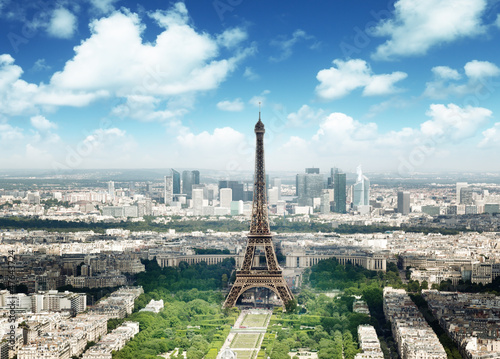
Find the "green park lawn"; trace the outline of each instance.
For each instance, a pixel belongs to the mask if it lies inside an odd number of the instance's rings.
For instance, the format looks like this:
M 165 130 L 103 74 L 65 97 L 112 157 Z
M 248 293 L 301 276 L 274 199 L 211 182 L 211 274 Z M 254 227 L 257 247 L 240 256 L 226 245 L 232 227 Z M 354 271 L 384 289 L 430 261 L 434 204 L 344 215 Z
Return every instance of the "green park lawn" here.
M 241 325 L 243 326 L 250 327 L 264 327 L 268 314 L 247 314 L 244 319 Z
M 248 349 L 255 348 L 257 345 L 260 334 L 249 334 L 237 333 L 231 344 L 231 348 L 250 348 Z

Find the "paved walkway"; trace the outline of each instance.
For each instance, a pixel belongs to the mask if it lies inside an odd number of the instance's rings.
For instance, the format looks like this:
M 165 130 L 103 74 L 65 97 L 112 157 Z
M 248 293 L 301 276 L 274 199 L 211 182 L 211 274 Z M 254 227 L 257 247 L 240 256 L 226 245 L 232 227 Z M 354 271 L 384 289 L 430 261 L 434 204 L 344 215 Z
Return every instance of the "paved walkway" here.
M 270 320 L 272 314 L 272 310 L 260 309 L 250 309 L 248 310 L 243 310 L 240 314 L 224 343 L 217 357 L 219 359 L 222 352 L 227 348 L 229 348 L 238 354 L 238 352 L 242 352 L 245 356 L 251 358 L 256 357 L 256 353 L 259 351 Z M 231 348 L 231 344 L 233 340 L 237 334 L 242 335 L 250 335 L 261 334 L 258 341 L 253 348 Z M 247 315 L 252 315 L 255 314 L 264 314 L 269 315 L 263 327 L 249 327 L 241 328 L 241 324 Z M 238 355 L 238 358 L 244 356 L 242 355 Z

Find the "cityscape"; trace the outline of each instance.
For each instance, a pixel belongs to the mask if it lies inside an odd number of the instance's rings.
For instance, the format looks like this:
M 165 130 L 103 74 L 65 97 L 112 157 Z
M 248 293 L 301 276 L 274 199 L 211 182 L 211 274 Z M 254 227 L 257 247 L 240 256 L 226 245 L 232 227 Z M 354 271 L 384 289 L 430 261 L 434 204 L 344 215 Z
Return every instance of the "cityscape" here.
M 246 1 L 237 0 L 149 2 L 142 4 L 126 0 L 0 1 L 0 164 L 0 359 L 500 359 L 500 170 L 496 156 L 500 142 L 498 114 L 500 2 L 493 0 L 460 0 L 365 2 Z

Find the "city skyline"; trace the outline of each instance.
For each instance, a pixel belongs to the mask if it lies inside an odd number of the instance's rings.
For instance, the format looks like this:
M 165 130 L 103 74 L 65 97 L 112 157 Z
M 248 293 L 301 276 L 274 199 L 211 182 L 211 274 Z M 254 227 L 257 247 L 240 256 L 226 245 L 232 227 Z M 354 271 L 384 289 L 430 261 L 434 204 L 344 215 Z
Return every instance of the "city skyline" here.
M 0 59 L 0 150 L 0 167 L 7 169 L 41 168 L 55 170 L 106 168 L 211 168 L 230 171 L 253 169 L 253 125 L 258 115 L 258 103 L 262 101 L 262 119 L 266 125 L 267 167 L 271 170 L 301 170 L 306 167 L 339 168 L 352 173 L 360 163 L 366 171 L 392 171 L 406 178 L 414 173 L 439 170 L 499 171 L 494 155 L 500 144 L 500 131 L 498 95 L 500 70 L 498 43 L 500 27 L 498 2 L 493 0 L 425 1 L 416 5 L 408 0 L 401 0 L 370 4 L 360 1 L 345 3 L 318 2 L 315 6 L 295 0 L 292 4 L 236 1 L 149 3 L 141 6 L 129 1 L 93 0 L 88 3 L 70 1 L 58 4 L 0 1 L 0 13 L 2 32 Z

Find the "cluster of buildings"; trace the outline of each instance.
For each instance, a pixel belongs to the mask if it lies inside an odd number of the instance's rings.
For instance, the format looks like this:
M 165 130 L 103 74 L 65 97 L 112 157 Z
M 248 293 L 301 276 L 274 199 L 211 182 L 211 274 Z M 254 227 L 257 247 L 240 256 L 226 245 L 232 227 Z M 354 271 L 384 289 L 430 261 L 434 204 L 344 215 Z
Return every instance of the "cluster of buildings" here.
M 159 233 L 150 231 L 135 232 L 119 229 L 109 229 L 104 236 L 90 232 L 64 233 L 37 231 L 0 231 L 0 279 L 8 277 L 9 267 L 14 267 L 16 275 L 16 284 L 25 284 L 30 292 L 51 290 L 67 285 L 80 288 L 114 287 L 128 284 L 128 275 L 144 271 L 143 259 L 156 260 L 160 266 L 177 266 L 181 262 L 215 264 L 234 257 L 238 265 L 242 259 L 247 242 L 247 232 L 208 232 L 177 233 L 173 231 Z M 290 269 L 296 279 L 297 273 L 323 259 L 335 257 L 342 263 L 356 264 L 371 270 L 384 271 L 387 267 L 387 262 L 398 258 L 401 269 L 411 268 L 411 280 L 427 281 L 429 288 L 447 279 L 458 285 L 459 281 L 488 284 L 500 275 L 500 249 L 498 245 L 499 234 L 470 232 L 454 235 L 427 234 L 396 231 L 383 233 L 358 234 L 312 233 L 283 233 L 272 236 L 277 249 L 284 257 L 284 270 Z M 197 255 L 194 248 L 215 250 L 217 254 Z M 15 261 L 9 264 L 6 257 L 9 251 L 15 252 Z
M 358 340 L 361 353 L 356 354 L 355 359 L 383 359 L 384 357 L 383 353 L 381 349 L 379 340 L 374 327 L 370 325 L 359 325 L 358 328 Z
M 112 359 L 112 352 L 120 350 L 125 346 L 127 342 L 133 338 L 139 331 L 139 323 L 137 322 L 126 321 L 110 333 L 103 336 L 96 345 L 92 346 L 82 355 L 82 359 Z
M 287 220 L 292 221 L 303 216 L 312 221 L 326 221 L 339 224 L 351 224 L 368 222 L 399 227 L 424 227 L 468 229 L 482 231 L 500 231 L 500 189 L 498 185 L 484 183 L 468 184 L 460 181 L 454 185 L 431 184 L 404 188 L 396 188 L 374 184 L 358 168 L 356 176 L 350 178 L 338 168 L 332 168 L 328 176 L 321 173 L 318 168 L 306 168 L 304 173 L 296 174 L 294 185 L 290 179 L 266 178 L 270 218 L 288 216 Z M 202 183 L 200 172 L 196 170 L 179 172 L 172 169 L 162 182 L 120 182 L 119 186 L 113 181 L 108 181 L 106 189 L 86 188 L 76 189 L 42 188 L 37 191 L 7 190 L 0 189 L 0 216 L 38 216 L 43 219 L 93 222 L 97 221 L 118 222 L 123 220 L 142 221 L 145 216 L 187 218 L 208 216 L 220 221 L 228 216 L 248 218 L 251 214 L 251 203 L 253 196 L 253 180 L 244 181 L 207 179 L 207 183 Z M 59 202 L 46 204 L 48 199 L 65 202 L 65 207 Z
M 481 233 L 469 232 L 451 236 L 449 235 L 431 234 L 425 235 L 421 234 L 399 233 L 395 232 L 387 247 L 392 254 L 398 256 L 399 267 L 404 269 L 411 268 L 411 279 L 421 282 L 426 281 L 430 287 L 434 284 L 439 285 L 442 281 L 449 280 L 454 286 L 461 281 L 466 282 L 488 284 L 500 275 L 500 249 L 498 245 L 499 234 L 495 232 L 487 232 Z
M 39 313 L 48 311 L 53 312 L 66 312 L 73 315 L 86 311 L 87 305 L 87 298 L 86 294 L 80 293 L 73 293 L 68 291 L 60 292 L 56 290 L 42 291 L 28 294 L 22 293 L 10 294 L 9 290 L 0 290 L 0 310 L 8 310 L 13 305 L 17 313 L 24 313 L 28 312 L 35 313 Z
M 402 359 L 430 358 L 435 359 L 447 359 L 447 355 L 437 336 L 432 329 L 427 323 L 417 307 L 409 297 L 404 289 L 396 289 L 389 287 L 385 287 L 383 294 L 383 309 L 386 320 L 391 323 L 391 328 L 394 339 L 397 345 L 397 349 L 399 354 Z
M 43 249 L 51 246 L 46 244 L 32 245 L 23 248 L 22 242 L 16 245 L 10 245 L 4 244 L 5 248 L 13 248 L 16 254 L 15 262 L 9 263 L 5 257 L 0 257 L 0 278 L 7 278 L 10 269 L 16 273 L 16 285 L 25 285 L 29 292 L 34 292 L 50 290 L 69 285 L 75 288 L 93 288 L 116 287 L 127 285 L 129 280 L 127 275 L 141 272 L 145 270 L 144 264 L 141 263 L 139 254 L 125 250 L 103 251 L 99 253 L 66 253 L 48 254 Z M 92 247 L 93 243 L 87 243 L 86 246 Z M 38 248 L 34 251 L 30 251 L 34 247 Z
M 28 296 L 17 294 L 11 294 L 3 290 L 0 295 L 1 304 L 0 313 L 0 359 L 12 358 L 16 354 L 18 359 L 67 359 L 83 355 L 84 358 L 103 359 L 111 358 L 111 350 L 118 350 L 139 331 L 138 323 L 127 322 L 107 336 L 107 320 L 114 318 L 123 318 L 132 312 L 134 300 L 143 292 L 142 287 L 124 287 L 114 292 L 106 299 L 99 302 L 96 306 L 89 309 L 86 306 L 86 295 L 68 292 L 51 291 L 44 293 L 35 293 Z M 90 349 L 85 352 L 86 345 L 90 342 L 99 342 L 96 349 Z
M 500 296 L 482 293 L 478 294 L 472 293 L 444 292 L 433 290 L 423 291 L 422 295 L 426 299 L 430 309 L 439 322 L 441 326 L 458 345 L 462 354 L 469 359 L 496 359 L 500 358 Z
M 143 289 L 140 285 L 139 287 L 124 287 L 112 293 L 107 297 L 101 300 L 94 306 L 89 309 L 89 313 L 99 315 L 103 315 L 110 319 L 121 319 L 133 313 L 135 299 L 136 299 L 143 293 Z

